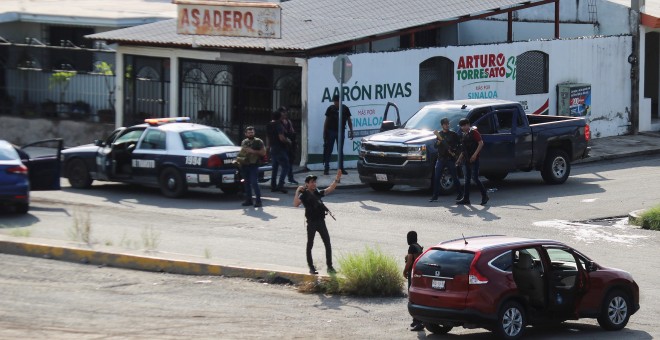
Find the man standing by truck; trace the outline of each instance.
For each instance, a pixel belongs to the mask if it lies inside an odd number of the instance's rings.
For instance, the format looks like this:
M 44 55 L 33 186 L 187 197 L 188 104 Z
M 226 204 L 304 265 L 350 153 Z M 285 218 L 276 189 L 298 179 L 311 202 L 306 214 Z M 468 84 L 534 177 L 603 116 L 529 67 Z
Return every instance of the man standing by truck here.
M 350 110 L 346 105 L 342 104 L 342 119 L 341 130 L 338 132 L 339 124 L 339 95 L 334 95 L 332 99 L 333 104 L 328 107 L 325 114 L 326 118 L 325 119 L 323 131 L 324 149 L 323 159 L 324 165 L 324 175 L 329 175 L 329 166 L 332 153 L 335 144 L 338 144 L 338 154 L 339 152 L 339 142 L 341 139 L 341 145 L 344 146 L 344 136 L 346 124 L 349 128 L 348 138 L 353 139 L 353 127 Z M 342 174 L 346 175 L 347 173 L 338 159 L 338 166 Z
M 449 129 L 449 119 L 444 117 L 441 121 L 442 131 L 435 130 L 434 133 L 437 139 L 436 144 L 438 155 L 435 165 L 434 181 L 433 188 L 433 195 L 429 201 L 429 202 L 433 202 L 437 201 L 440 191 L 440 185 L 444 169 L 448 168 L 450 174 L 457 192 L 457 200 L 461 198 L 463 195 L 460 189 L 460 182 L 458 178 L 455 163 L 456 157 L 458 152 L 459 138 L 457 133 Z
M 462 132 L 461 139 L 461 145 L 462 151 L 456 163 L 457 167 L 464 161 L 465 166 L 463 196 L 456 203 L 460 205 L 470 204 L 469 191 L 471 178 L 474 180 L 481 193 L 482 197 L 481 205 L 485 205 L 489 200 L 486 189 L 479 178 L 479 156 L 484 144 L 480 134 L 477 130 L 470 127 L 470 123 L 467 118 L 463 118 L 458 122 Z

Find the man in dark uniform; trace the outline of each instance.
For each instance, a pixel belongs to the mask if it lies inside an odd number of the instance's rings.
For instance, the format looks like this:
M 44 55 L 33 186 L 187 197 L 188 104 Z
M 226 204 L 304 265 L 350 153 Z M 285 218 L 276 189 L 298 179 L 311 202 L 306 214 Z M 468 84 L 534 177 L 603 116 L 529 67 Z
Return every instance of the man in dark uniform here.
M 409 290 L 411 283 L 411 273 L 413 269 L 413 265 L 415 260 L 421 255 L 423 251 L 423 247 L 418 244 L 417 235 L 416 231 L 409 231 L 407 234 L 407 242 L 409 246 L 407 254 L 405 258 L 405 266 L 403 272 L 404 277 L 407 279 Z M 410 326 L 412 331 L 420 331 L 424 329 L 424 326 L 422 322 L 414 318 Z
M 437 139 L 436 144 L 438 155 L 435 166 L 433 191 L 433 195 L 429 202 L 437 201 L 440 191 L 440 185 L 444 169 L 447 168 L 452 178 L 457 194 L 457 200 L 463 195 L 460 189 L 460 182 L 458 178 L 455 163 L 458 151 L 459 138 L 457 133 L 449 129 L 449 119 L 444 117 L 441 121 L 442 130 L 440 131 L 435 130 L 434 133 Z
M 333 192 L 339 182 L 342 175 L 341 170 L 338 170 L 335 179 L 327 189 L 319 190 L 317 187 L 317 176 L 310 175 L 305 178 L 305 186 L 299 186 L 296 191 L 293 202 L 294 207 L 299 207 L 302 203 L 305 208 L 305 215 L 307 222 L 307 237 L 306 256 L 310 274 L 318 274 L 313 262 L 312 255 L 312 251 L 315 235 L 318 231 L 325 246 L 326 256 L 327 271 L 331 274 L 336 272 L 332 264 L 332 254 L 330 238 L 325 222 L 325 215 L 330 212 L 320 199 Z
M 267 132 L 268 142 L 270 149 L 270 155 L 272 163 L 271 190 L 273 192 L 278 192 L 287 193 L 287 191 L 284 187 L 284 182 L 289 170 L 290 164 L 287 152 L 287 148 L 290 144 L 290 141 L 286 138 L 284 128 L 281 119 L 281 113 L 279 110 L 272 113 L 272 121 L 267 124 Z M 278 182 L 278 171 L 281 166 L 281 171 Z
M 325 119 L 323 132 L 324 148 L 323 163 L 324 161 L 324 175 L 328 175 L 330 160 L 334 146 L 338 142 L 338 138 L 342 139 L 340 144 L 344 145 L 344 138 L 345 126 L 348 125 L 349 129 L 348 137 L 352 139 L 353 137 L 353 127 L 350 110 L 347 106 L 342 104 L 342 124 L 341 131 L 338 131 L 339 123 L 339 96 L 335 95 L 332 99 L 334 104 L 328 107 L 325 114 L 326 118 Z M 342 164 L 338 164 L 339 168 L 343 174 L 347 174 Z
M 489 200 L 486 189 L 479 178 L 479 155 L 483 147 L 483 141 L 481 135 L 477 130 L 470 127 L 470 121 L 466 118 L 462 118 L 459 123 L 462 132 L 461 139 L 461 145 L 462 151 L 455 165 L 459 165 L 464 161 L 465 168 L 463 197 L 459 199 L 456 203 L 461 205 L 465 204 L 469 205 L 470 203 L 469 192 L 471 179 L 473 179 L 481 192 L 482 198 L 481 205 L 485 205 Z

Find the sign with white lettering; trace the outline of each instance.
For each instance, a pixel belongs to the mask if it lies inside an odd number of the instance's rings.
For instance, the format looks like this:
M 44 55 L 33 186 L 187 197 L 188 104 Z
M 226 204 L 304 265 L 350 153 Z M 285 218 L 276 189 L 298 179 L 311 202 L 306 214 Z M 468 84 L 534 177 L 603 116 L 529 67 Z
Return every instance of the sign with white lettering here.
M 177 0 L 177 34 L 232 36 L 264 38 L 281 38 L 281 9 L 277 3 L 246 3 L 226 2 L 210 5 L 208 1 L 189 1 Z

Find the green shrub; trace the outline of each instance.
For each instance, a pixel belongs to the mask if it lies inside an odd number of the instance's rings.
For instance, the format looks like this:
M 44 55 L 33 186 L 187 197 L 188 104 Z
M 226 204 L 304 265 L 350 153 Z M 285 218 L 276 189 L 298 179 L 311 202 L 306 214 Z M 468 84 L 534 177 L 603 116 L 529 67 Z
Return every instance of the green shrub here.
M 339 269 L 338 274 L 332 274 L 328 277 L 318 277 L 312 281 L 302 283 L 298 287 L 299 291 L 305 293 L 339 294 L 363 296 L 403 296 L 403 290 L 404 278 L 395 258 L 384 254 L 378 247 L 374 248 L 367 246 L 362 253 L 350 253 L 338 259 Z
M 643 212 L 640 217 L 640 220 L 642 228 L 647 229 L 656 230 L 660 230 L 660 204 Z
M 338 277 L 339 289 L 342 293 L 361 296 L 398 296 L 402 295 L 402 289 L 404 281 L 401 271 L 394 257 L 383 254 L 381 250 L 377 247 L 372 249 L 367 245 L 362 253 L 350 253 L 339 258 L 340 274 Z

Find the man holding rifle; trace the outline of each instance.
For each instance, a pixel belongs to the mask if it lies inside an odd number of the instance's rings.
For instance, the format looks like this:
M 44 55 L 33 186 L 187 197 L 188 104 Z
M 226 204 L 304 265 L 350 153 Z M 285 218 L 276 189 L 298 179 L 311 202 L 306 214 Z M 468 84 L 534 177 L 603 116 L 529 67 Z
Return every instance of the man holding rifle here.
M 436 136 L 436 144 L 438 155 L 435 166 L 434 182 L 433 187 L 433 195 L 429 202 L 433 202 L 437 201 L 440 191 L 440 186 L 443 172 L 445 168 L 447 168 L 452 178 L 457 194 L 457 200 L 463 196 L 460 185 L 460 182 L 457 176 L 457 172 L 455 163 L 458 152 L 459 140 L 459 135 L 448 127 L 450 123 L 448 118 L 443 118 L 441 121 L 442 130 L 440 131 L 435 130 L 434 133 Z
M 316 181 L 318 176 L 312 175 L 308 175 L 305 179 L 305 185 L 297 187 L 293 202 L 294 207 L 298 207 L 302 204 L 305 208 L 305 215 L 307 223 L 307 241 L 306 252 L 307 262 L 310 270 L 310 274 L 319 274 L 313 263 L 312 251 L 315 235 L 318 231 L 325 246 L 326 254 L 327 273 L 332 274 L 336 272 L 332 264 L 332 254 L 330 238 L 325 222 L 325 215 L 328 214 L 334 219 L 334 217 L 322 201 L 321 198 L 329 194 L 334 191 L 338 184 L 342 175 L 341 169 L 338 169 L 335 179 L 327 189 L 318 190 Z

